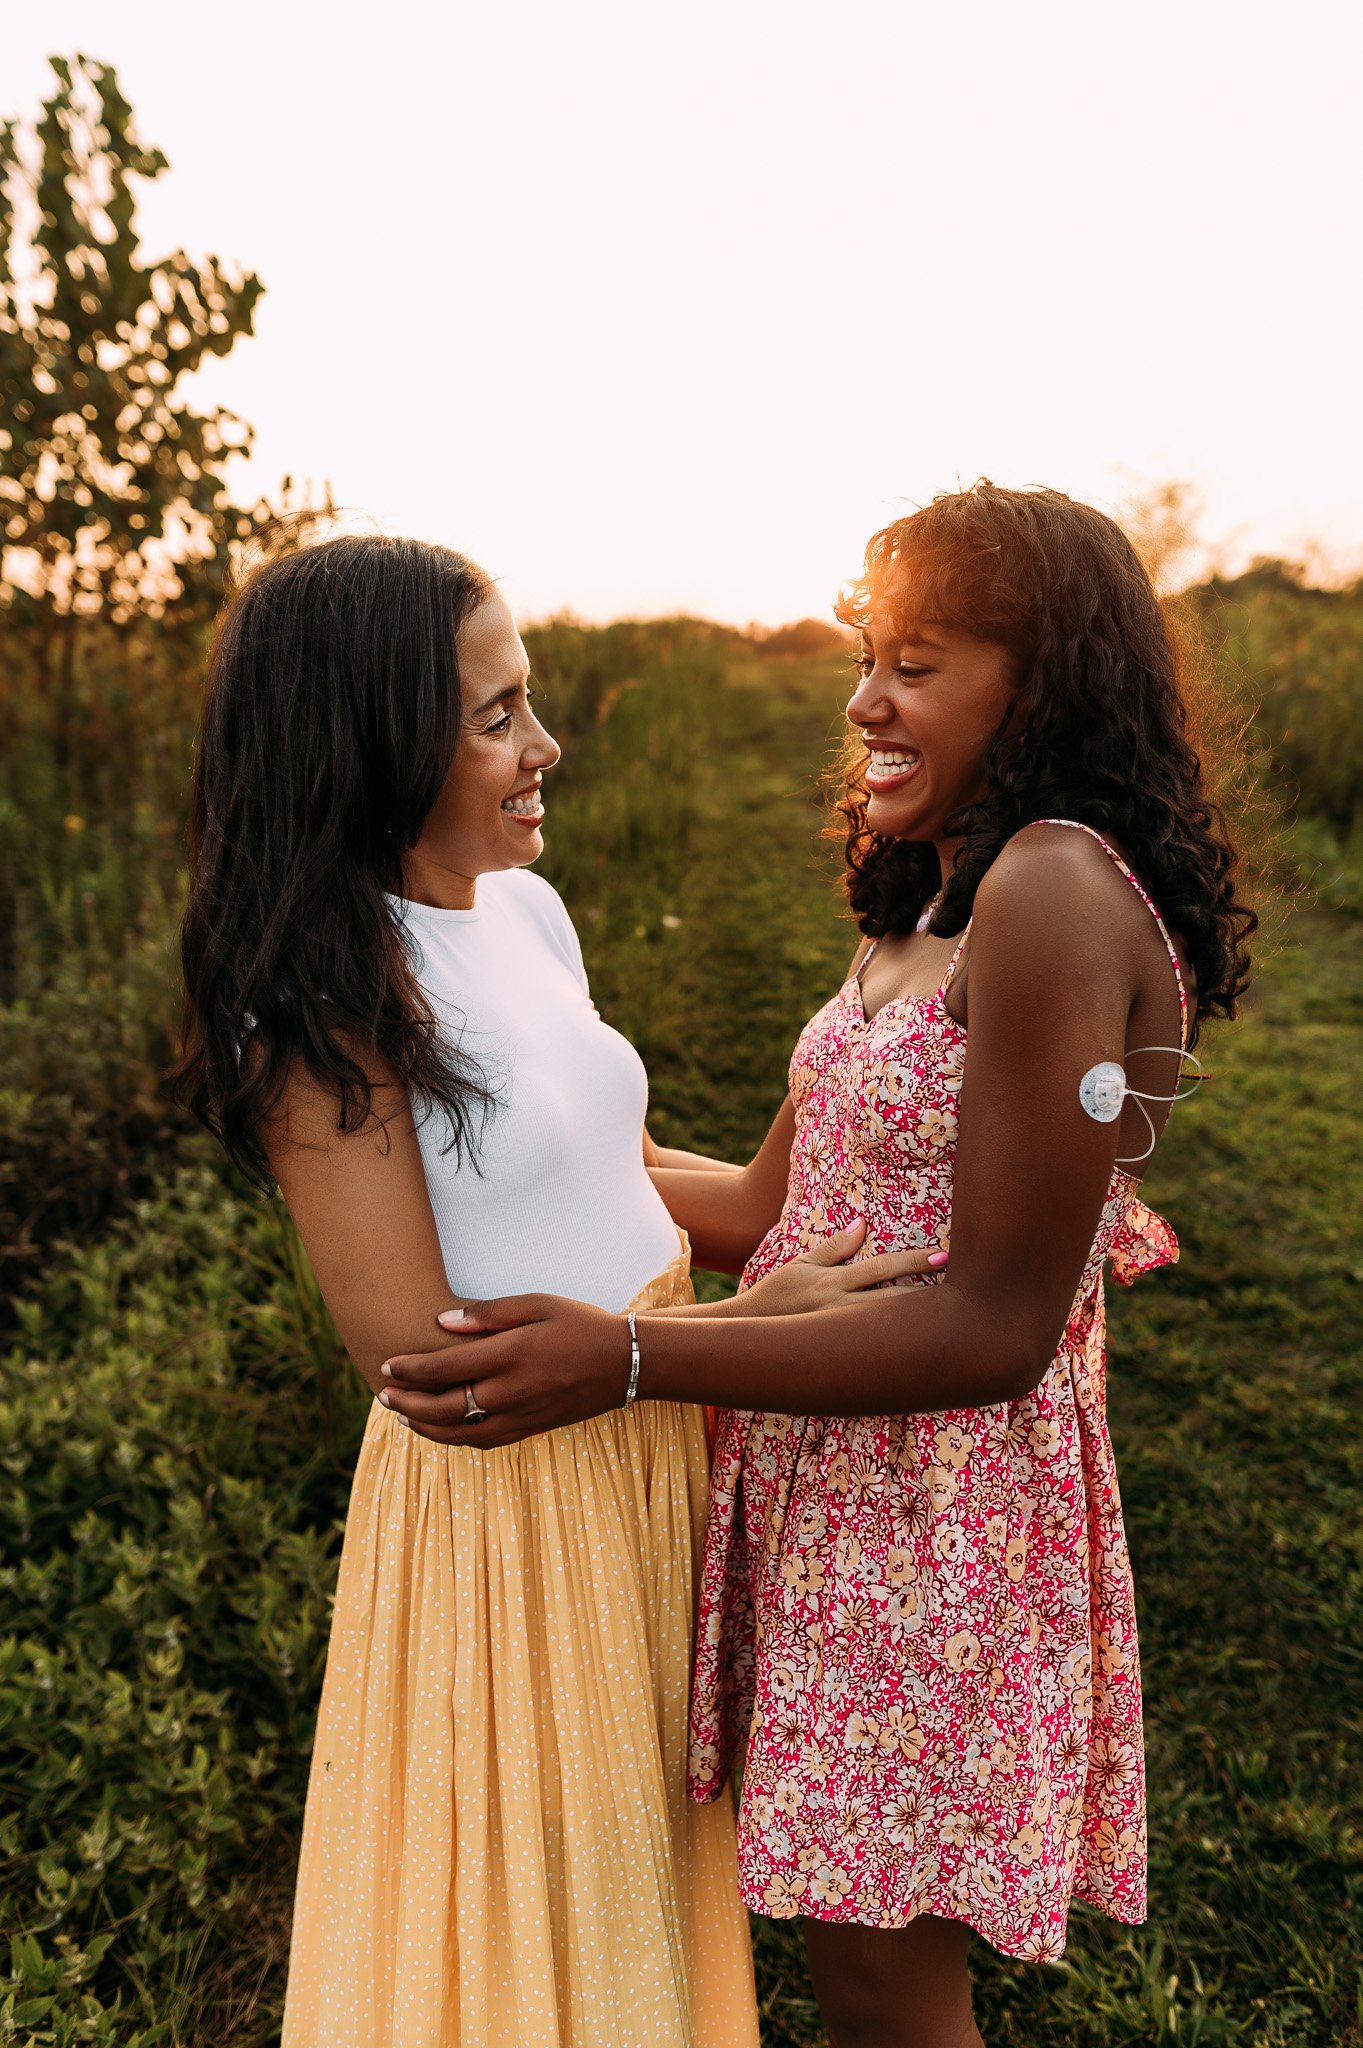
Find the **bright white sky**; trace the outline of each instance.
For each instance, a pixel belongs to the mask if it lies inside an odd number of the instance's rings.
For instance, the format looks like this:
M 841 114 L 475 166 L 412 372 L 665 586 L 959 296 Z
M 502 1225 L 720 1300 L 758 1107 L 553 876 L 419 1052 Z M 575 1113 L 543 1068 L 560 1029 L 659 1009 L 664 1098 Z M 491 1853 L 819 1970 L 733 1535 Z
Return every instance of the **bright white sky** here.
M 1363 406 L 1360 402 L 1363 10 L 1352 0 L 869 0 L 385 0 L 237 0 L 223 7 L 44 0 L 0 20 L 0 113 L 31 114 L 46 87 L 45 54 L 79 49 L 116 66 L 146 141 L 167 151 L 172 170 L 145 192 L 141 217 L 148 253 L 179 245 L 253 266 L 268 286 L 256 333 L 199 386 L 258 428 L 246 492 L 269 491 L 284 472 L 331 480 L 338 502 L 384 526 L 461 546 L 495 572 L 524 616 L 569 607 L 588 619 L 686 609 L 741 622 L 822 613 L 874 528 L 926 496 L 984 472 L 1008 484 L 1049 483 L 1113 507 L 1135 483 L 1187 478 L 1205 494 L 1205 534 L 1235 561 L 1320 540 L 1339 567 L 1363 560 Z

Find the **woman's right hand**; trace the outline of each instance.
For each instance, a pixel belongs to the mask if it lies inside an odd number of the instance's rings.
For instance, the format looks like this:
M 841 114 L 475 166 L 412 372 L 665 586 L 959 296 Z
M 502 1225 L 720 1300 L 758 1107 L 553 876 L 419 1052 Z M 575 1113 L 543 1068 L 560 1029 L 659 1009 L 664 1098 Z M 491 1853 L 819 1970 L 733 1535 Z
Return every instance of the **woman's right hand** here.
M 940 1273 L 948 1263 L 946 1248 L 934 1247 L 883 1254 L 857 1261 L 855 1257 L 865 1239 L 867 1225 L 864 1218 L 814 1247 L 811 1251 L 779 1267 L 739 1295 L 701 1309 L 666 1311 L 678 1314 L 716 1314 L 737 1318 L 756 1315 L 785 1315 L 815 1312 L 859 1303 L 873 1292 L 908 1278 Z

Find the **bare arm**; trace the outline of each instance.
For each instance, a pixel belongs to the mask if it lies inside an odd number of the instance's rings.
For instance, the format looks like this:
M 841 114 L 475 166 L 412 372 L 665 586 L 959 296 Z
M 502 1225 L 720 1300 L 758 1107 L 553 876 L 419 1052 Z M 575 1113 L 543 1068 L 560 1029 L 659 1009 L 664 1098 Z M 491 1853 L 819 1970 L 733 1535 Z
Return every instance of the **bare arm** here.
M 384 1387 L 379 1365 L 397 1350 L 428 1348 L 437 1340 L 435 1317 L 457 1300 L 449 1288 L 406 1093 L 392 1081 L 376 1089 L 374 1106 L 387 1123 L 383 1129 L 371 1119 L 359 1133 L 339 1132 L 335 1099 L 300 1068 L 290 1080 L 283 1100 L 264 1136 L 270 1162 L 315 1272 L 322 1294 L 351 1359 L 376 1393 Z
M 650 1171 L 657 1168 L 682 1169 L 728 1173 L 738 1173 L 745 1170 L 736 1163 L 676 1148 L 658 1146 L 645 1128 L 643 1135 L 643 1153 L 645 1165 Z
M 651 1175 L 674 1221 L 689 1234 L 696 1263 L 721 1272 L 739 1272 L 780 1214 L 787 1188 L 790 1150 L 794 1132 L 794 1111 L 788 1096 L 749 1166 L 725 1172 L 702 1165 L 699 1169 L 660 1164 Z
M 1124 1057 L 1128 1021 L 1142 977 L 1168 968 L 1150 949 L 1147 913 L 1103 856 L 1059 829 L 1036 828 L 1005 849 L 979 890 L 971 945 L 969 1054 L 961 1110 L 950 1267 L 940 1282 L 860 1297 L 858 1306 L 790 1316 L 745 1316 L 641 1318 L 644 1395 L 790 1412 L 904 1413 L 1017 1399 L 1037 1383 L 1055 1353 L 1099 1219 L 1117 1148 L 1117 1126 L 1093 1123 L 1078 1104 L 1078 1079 L 1097 1060 Z M 544 1296 L 478 1306 L 479 1325 L 495 1334 L 470 1336 L 457 1347 L 492 1418 L 477 1431 L 441 1430 L 448 1441 L 496 1443 L 618 1404 L 623 1386 L 618 1319 Z M 394 1397 L 427 1423 L 421 1404 L 440 1397 L 411 1393 Z
M 645 1132 L 645 1161 L 674 1221 L 688 1233 L 696 1263 L 715 1271 L 739 1273 L 779 1218 L 787 1193 L 790 1155 L 795 1129 L 793 1105 L 787 1095 L 757 1153 L 745 1167 L 687 1152 L 657 1147 Z M 850 971 L 855 972 L 870 943 L 864 940 L 857 947 Z M 729 1175 L 723 1185 L 698 1175 Z
M 658 1168 L 737 1174 L 746 1171 L 740 1164 L 677 1148 L 664 1147 L 656 1149 L 656 1157 L 652 1164 Z

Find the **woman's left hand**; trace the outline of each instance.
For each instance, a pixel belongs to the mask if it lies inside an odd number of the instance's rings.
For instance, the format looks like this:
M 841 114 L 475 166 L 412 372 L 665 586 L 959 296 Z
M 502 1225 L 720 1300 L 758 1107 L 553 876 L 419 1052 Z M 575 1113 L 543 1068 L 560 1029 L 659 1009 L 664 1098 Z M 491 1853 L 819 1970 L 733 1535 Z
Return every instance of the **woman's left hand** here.
M 877 1291 L 909 1281 L 939 1275 L 948 1265 L 948 1250 L 937 1245 L 859 1258 L 868 1231 L 864 1217 L 812 1247 L 809 1251 L 774 1269 L 724 1306 L 747 1316 L 813 1313 L 863 1303 Z
M 630 1336 L 624 1318 L 590 1305 L 551 1295 L 531 1294 L 469 1304 L 441 1319 L 451 1325 L 451 1342 L 441 1350 L 390 1359 L 381 1368 L 386 1385 L 378 1400 L 403 1418 L 415 1432 L 435 1442 L 479 1448 L 500 1447 L 622 1406 L 630 1372 Z M 469 1388 L 487 1419 L 468 1419 Z

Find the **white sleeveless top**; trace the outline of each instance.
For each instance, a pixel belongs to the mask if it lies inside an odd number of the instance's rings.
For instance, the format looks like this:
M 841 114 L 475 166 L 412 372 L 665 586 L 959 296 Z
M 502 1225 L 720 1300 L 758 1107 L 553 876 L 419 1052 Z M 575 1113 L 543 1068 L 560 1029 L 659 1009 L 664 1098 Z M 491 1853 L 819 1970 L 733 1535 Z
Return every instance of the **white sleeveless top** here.
M 447 1275 L 454 1293 L 479 1299 L 510 1293 L 552 1292 L 619 1312 L 678 1255 L 678 1233 L 642 1162 L 642 1133 L 647 1105 L 647 1075 L 634 1047 L 600 1018 L 591 1000 L 577 935 L 557 892 L 528 869 L 479 876 L 474 909 L 462 911 L 388 899 L 413 952 L 417 975 L 451 1039 L 475 1062 L 497 1100 L 476 1144 L 477 1164 L 441 1149 L 450 1134 L 446 1115 L 437 1109 L 419 1123 L 419 1141 Z

